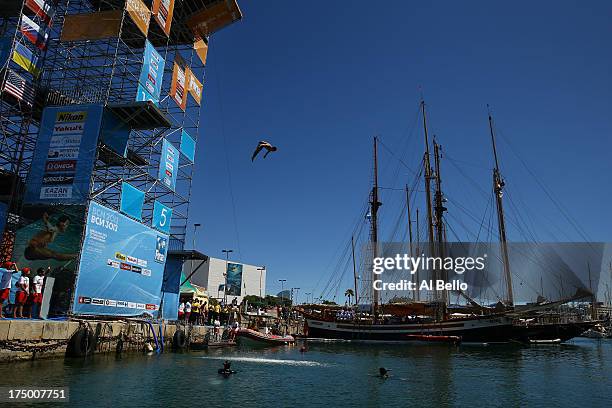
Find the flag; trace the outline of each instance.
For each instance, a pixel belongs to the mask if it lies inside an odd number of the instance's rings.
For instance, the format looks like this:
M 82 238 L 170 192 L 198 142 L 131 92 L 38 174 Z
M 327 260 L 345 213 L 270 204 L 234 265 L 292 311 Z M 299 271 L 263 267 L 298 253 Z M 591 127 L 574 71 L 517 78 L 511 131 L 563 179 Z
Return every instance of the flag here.
M 20 43 L 16 42 L 12 58 L 14 62 L 30 73 L 36 77 L 40 75 L 41 70 L 38 66 L 38 59 L 27 47 Z
M 208 46 L 204 40 L 200 39 L 201 40 L 197 40 L 194 44 L 194 51 L 195 49 L 197 55 L 201 61 L 203 65 L 206 65 L 207 54 L 208 50 Z
M 48 36 L 48 33 L 42 32 L 40 26 L 33 21 L 26 15 L 22 15 L 20 27 L 20 31 L 38 48 L 42 50 L 46 49 Z
M 46 23 L 50 26 L 55 13 L 55 7 L 52 5 L 51 0 L 25 0 L 25 6 L 28 8 L 38 16 Z
M 12 70 L 8 69 L 5 81 L 2 90 L 14 96 L 18 99 L 26 103 L 27 105 L 32 106 L 34 102 L 34 98 L 35 94 L 34 90 L 32 86 L 27 80 L 16 73 Z
M 192 72 L 188 67 L 186 71 L 187 89 L 188 91 L 194 99 L 199 106 L 201 104 L 202 84 L 197 78 L 193 72 Z

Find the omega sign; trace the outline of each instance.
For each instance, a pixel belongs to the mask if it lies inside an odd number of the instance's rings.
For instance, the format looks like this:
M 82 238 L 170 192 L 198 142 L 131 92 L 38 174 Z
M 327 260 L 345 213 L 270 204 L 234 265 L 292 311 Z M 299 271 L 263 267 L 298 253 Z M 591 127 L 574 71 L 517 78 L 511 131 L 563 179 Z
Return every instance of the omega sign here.
M 57 161 L 47 161 L 45 165 L 45 172 L 72 172 L 76 171 L 76 160 L 59 160 Z

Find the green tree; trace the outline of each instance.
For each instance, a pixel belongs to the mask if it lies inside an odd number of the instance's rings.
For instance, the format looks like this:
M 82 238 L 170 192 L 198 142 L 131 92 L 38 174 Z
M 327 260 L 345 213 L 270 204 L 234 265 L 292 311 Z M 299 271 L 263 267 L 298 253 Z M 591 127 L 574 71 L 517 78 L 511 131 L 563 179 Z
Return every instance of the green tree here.
M 349 289 L 346 290 L 345 295 L 348 299 L 348 303 L 350 306 L 351 302 L 351 297 L 352 299 L 355 295 L 353 290 L 349 288 Z

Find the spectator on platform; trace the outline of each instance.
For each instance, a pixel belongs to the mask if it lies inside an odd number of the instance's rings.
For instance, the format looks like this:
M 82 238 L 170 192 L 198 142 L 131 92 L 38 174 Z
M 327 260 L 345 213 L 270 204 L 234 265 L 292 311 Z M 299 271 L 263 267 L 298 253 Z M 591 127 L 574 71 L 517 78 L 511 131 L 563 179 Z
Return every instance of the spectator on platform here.
M 185 303 L 183 302 L 182 301 L 179 305 L 178 312 L 178 316 L 179 320 L 183 320 L 184 319 L 184 315 Z
M 42 319 L 41 312 L 45 272 L 45 269 L 41 267 L 37 269 L 37 275 L 32 278 L 32 292 L 30 296 L 30 300 L 31 306 L 29 312 L 30 319 L 33 314 L 36 319 Z
M 192 306 L 188 299 L 188 301 L 185 304 L 185 321 L 189 323 L 190 319 L 192 308 Z
M 198 298 L 196 298 L 193 302 L 192 306 L 191 321 L 194 324 L 198 324 L 199 322 L 200 308 L 200 303 Z
M 20 270 L 14 262 L 5 262 L 0 269 L 0 318 L 3 318 L 3 310 L 5 300 L 9 299 L 11 287 L 12 287 L 12 275 Z
M 16 306 L 15 307 L 13 315 L 14 318 L 24 318 L 23 313 L 23 309 L 28 299 L 29 295 L 29 284 L 30 282 L 29 277 L 30 269 L 26 267 L 21 269 L 21 275 L 16 285 L 18 289 L 16 294 L 15 301 Z
M 204 301 L 201 307 L 201 323 L 202 325 L 206 324 L 206 323 L 208 319 L 208 313 L 209 309 L 208 302 L 206 301 Z

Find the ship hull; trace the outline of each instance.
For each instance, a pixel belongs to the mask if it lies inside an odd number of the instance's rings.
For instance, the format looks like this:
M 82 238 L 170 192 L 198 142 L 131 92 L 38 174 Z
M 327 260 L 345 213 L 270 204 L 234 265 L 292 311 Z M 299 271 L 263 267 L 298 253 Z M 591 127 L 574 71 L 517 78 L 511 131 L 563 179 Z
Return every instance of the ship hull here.
M 511 319 L 503 316 L 496 317 L 481 317 L 470 319 L 461 319 L 432 323 L 411 323 L 394 325 L 390 324 L 358 324 L 350 322 L 331 322 L 307 318 L 308 338 L 314 338 L 357 340 L 400 341 L 412 341 L 410 336 L 417 335 L 448 336 L 459 336 L 463 342 L 500 343 L 509 342 L 512 338 L 514 328 Z
M 585 331 L 594 326 L 596 322 L 582 322 L 547 324 L 521 325 L 514 324 L 511 318 L 503 316 L 487 317 L 483 316 L 471 319 L 461 319 L 432 323 L 416 323 L 396 325 L 386 324 L 357 324 L 350 322 L 331 322 L 307 318 L 308 338 L 317 338 L 353 340 L 394 341 L 409 341 L 416 335 L 445 336 L 459 336 L 462 342 L 491 343 L 523 343 L 527 344 L 533 341 L 556 340 L 564 342 L 578 336 Z

